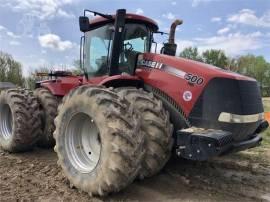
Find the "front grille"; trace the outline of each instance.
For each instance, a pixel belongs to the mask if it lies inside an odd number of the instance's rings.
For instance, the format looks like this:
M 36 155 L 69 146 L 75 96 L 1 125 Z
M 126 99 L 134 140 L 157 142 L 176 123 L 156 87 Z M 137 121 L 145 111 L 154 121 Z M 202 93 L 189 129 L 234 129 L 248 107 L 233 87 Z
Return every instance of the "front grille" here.
M 245 136 L 251 135 L 255 131 L 259 124 L 259 123 L 238 124 L 226 123 L 222 123 L 217 120 L 221 112 L 224 112 L 241 115 L 246 115 L 255 114 L 263 112 L 263 107 L 261 99 L 260 92 L 257 82 L 253 81 L 240 80 L 236 80 L 223 78 L 215 78 L 209 82 L 203 92 L 198 99 L 191 112 L 189 118 L 193 126 L 207 128 L 227 130 L 233 133 L 235 139 L 241 139 L 248 138 Z

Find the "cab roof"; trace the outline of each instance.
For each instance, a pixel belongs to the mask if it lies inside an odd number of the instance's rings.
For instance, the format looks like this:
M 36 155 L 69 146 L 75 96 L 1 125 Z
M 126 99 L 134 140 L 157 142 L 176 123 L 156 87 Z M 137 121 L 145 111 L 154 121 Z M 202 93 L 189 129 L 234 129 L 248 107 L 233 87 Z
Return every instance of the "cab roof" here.
M 139 15 L 135 14 L 127 13 L 126 16 L 126 23 L 135 23 L 144 24 L 150 28 L 154 31 L 157 31 L 158 29 L 158 24 L 153 20 L 144 16 Z M 112 19 L 108 19 L 98 16 L 100 17 L 96 17 L 90 20 L 90 24 L 92 28 L 94 28 L 102 26 L 108 23 L 114 22 L 115 18 L 115 15 L 110 15 L 114 18 Z

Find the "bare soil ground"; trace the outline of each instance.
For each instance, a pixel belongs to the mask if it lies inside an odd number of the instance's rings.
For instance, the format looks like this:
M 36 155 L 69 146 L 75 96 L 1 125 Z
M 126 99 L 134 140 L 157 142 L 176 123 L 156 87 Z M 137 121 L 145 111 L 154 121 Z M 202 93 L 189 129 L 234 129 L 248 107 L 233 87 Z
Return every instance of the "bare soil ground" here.
M 270 149 L 260 149 L 260 151 L 250 151 L 232 155 L 222 158 L 214 159 L 207 162 L 194 162 L 177 159 L 172 159 L 160 174 L 149 179 L 135 182 L 121 192 L 104 198 L 92 198 L 84 193 L 80 193 L 76 188 L 70 188 L 68 183 L 57 164 L 57 158 L 55 153 L 51 150 L 45 150 L 37 149 L 31 152 L 20 154 L 10 154 L 0 151 L 0 201 L 270 201 Z
M 101 198 L 90 197 L 85 193 L 80 193 L 77 189 L 69 187 L 69 183 L 63 175 L 60 168 L 57 165 L 57 157 L 53 150 L 48 150 L 36 149 L 31 152 L 19 154 L 10 154 L 0 150 L 0 201 L 104 201 L 206 201 L 270 201 L 270 129 L 264 135 L 264 140 L 261 147 L 215 159 L 205 162 L 194 162 L 181 159 L 176 159 L 172 158 L 161 173 L 154 177 L 140 181 L 136 181 L 121 192 L 116 194 Z

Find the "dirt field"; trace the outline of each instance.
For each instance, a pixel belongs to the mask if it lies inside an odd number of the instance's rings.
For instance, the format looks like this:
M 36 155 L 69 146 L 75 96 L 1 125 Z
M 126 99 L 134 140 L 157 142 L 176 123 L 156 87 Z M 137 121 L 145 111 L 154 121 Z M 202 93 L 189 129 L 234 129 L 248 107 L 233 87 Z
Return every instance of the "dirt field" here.
M 69 184 L 56 164 L 57 160 L 56 154 L 51 150 L 46 150 L 36 149 L 32 152 L 20 154 L 9 154 L 0 150 L 0 201 L 270 201 L 270 129 L 264 135 L 264 141 L 261 147 L 252 149 L 247 151 L 212 160 L 207 162 L 194 162 L 178 159 L 172 159 L 165 168 L 159 175 L 149 179 L 135 182 L 121 192 L 104 198 L 92 198 L 84 193 L 80 193 L 77 189 L 69 187 Z M 270 109 L 270 101 L 268 106 Z

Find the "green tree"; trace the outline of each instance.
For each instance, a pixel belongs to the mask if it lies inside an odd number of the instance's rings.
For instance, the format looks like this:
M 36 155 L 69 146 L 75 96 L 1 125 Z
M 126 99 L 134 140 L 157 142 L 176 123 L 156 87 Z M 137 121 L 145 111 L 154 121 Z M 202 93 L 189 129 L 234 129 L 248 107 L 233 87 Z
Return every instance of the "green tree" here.
M 72 73 L 76 75 L 80 75 L 84 73 L 84 71 L 81 66 L 80 64 L 80 60 L 74 60 L 73 64 L 75 68 L 75 69 L 72 70 Z
M 11 82 L 19 86 L 23 86 L 24 82 L 24 80 L 22 72 L 22 67 L 20 63 L 13 59 L 14 58 L 10 55 L 1 51 L 0 52 L 0 81 L 5 82 Z
M 237 58 L 229 57 L 228 56 L 227 64 L 228 62 L 226 69 L 230 70 L 231 71 L 238 72 L 239 67 L 237 66 L 239 66 L 238 63 L 238 59 L 240 58 L 235 57 Z
M 228 58 L 222 50 L 218 50 L 210 49 L 212 50 L 207 50 L 202 53 L 204 63 L 210 64 L 224 69 L 227 67 L 228 63 Z
M 36 82 L 39 81 L 46 79 L 50 79 L 43 76 L 38 75 L 38 73 L 49 73 L 51 70 L 48 65 L 44 65 L 42 66 L 41 66 L 30 71 L 28 76 L 25 79 L 25 87 L 30 89 L 34 89 L 35 87 Z
M 237 65 L 236 63 L 238 73 L 246 75 L 254 78 L 259 82 L 262 89 L 262 92 L 264 96 L 270 96 L 270 63 L 269 63 L 265 60 L 263 56 L 256 56 L 249 54 L 248 55 L 239 57 L 237 60 Z
M 180 58 L 181 57 L 193 60 L 202 62 L 202 58 L 198 51 L 197 47 L 189 47 L 185 48 L 180 54 Z

